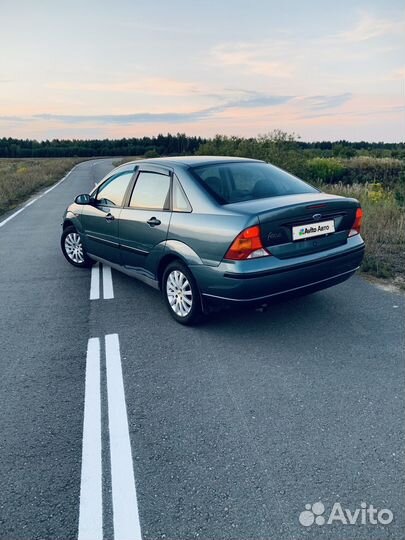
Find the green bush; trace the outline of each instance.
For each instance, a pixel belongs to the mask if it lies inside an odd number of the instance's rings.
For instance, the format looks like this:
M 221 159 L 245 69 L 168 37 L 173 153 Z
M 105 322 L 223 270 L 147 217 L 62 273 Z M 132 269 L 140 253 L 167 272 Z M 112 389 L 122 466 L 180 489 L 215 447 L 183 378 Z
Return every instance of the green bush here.
M 283 132 L 279 130 L 275 130 L 271 132 L 257 137 L 248 139 L 234 136 L 229 137 L 221 135 L 217 135 L 200 146 L 197 153 L 199 155 L 219 155 L 243 157 L 264 160 L 284 169 L 296 175 L 303 176 L 305 168 L 305 158 L 303 152 L 299 149 L 296 135 Z
M 365 156 L 358 156 L 348 159 L 340 160 L 345 169 L 345 173 L 342 179 L 345 183 L 351 184 L 356 183 L 381 183 L 387 187 L 392 188 L 399 183 L 405 169 L 403 160 L 391 158 L 380 158 Z
M 336 183 L 341 180 L 345 172 L 345 168 L 341 161 L 335 158 L 323 158 L 319 157 L 308 160 L 306 164 L 306 172 L 305 176 L 309 181 L 327 183 Z
M 151 149 L 147 151 L 146 151 L 144 155 L 145 158 L 155 158 L 159 157 L 159 153 L 155 150 L 157 149 Z

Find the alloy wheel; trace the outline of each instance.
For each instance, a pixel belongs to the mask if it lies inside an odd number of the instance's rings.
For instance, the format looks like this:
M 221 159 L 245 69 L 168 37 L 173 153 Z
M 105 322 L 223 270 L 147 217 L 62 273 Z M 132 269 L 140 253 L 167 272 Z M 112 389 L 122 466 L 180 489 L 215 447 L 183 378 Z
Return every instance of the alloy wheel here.
M 174 270 L 167 276 L 166 288 L 166 292 L 170 307 L 178 317 L 186 317 L 191 311 L 193 304 L 193 296 L 191 286 L 186 276 L 179 270 Z
M 84 256 L 82 242 L 79 234 L 75 232 L 71 232 L 66 236 L 65 241 L 65 250 L 68 256 L 74 263 L 79 264 L 84 263 Z

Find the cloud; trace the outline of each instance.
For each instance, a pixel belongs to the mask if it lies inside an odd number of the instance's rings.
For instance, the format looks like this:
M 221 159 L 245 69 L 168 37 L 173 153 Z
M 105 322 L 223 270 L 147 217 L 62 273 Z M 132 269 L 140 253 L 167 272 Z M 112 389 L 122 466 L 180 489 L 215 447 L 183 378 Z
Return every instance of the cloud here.
M 223 105 L 222 104 L 223 109 L 236 108 L 246 108 L 267 107 L 271 107 L 284 104 L 291 100 L 296 96 L 276 96 L 253 92 L 248 92 L 246 97 L 242 97 L 237 100 L 229 101 Z
M 363 117 L 370 118 L 370 111 L 341 111 L 343 112 L 327 113 L 327 112 L 316 114 L 307 114 L 297 117 L 303 119 L 312 119 L 328 117 L 334 117 L 339 119 L 350 118 L 359 118 Z M 397 108 L 386 108 L 378 110 L 374 110 L 372 117 L 374 118 L 381 115 L 393 115 L 398 112 L 405 112 L 405 107 L 399 107 Z
M 328 95 L 323 95 L 306 97 L 302 100 L 307 106 L 308 109 L 317 111 L 315 110 L 331 109 L 339 107 L 352 99 L 352 93 L 343 93 L 343 94 L 327 96 Z
M 269 41 L 252 43 L 226 43 L 215 46 L 211 51 L 210 57 L 215 65 L 235 67 L 238 66 L 244 69 L 245 72 L 272 77 L 283 78 L 288 78 L 292 76 L 295 67 L 290 63 L 284 61 L 280 61 L 277 57 L 277 53 L 282 47 L 281 42 Z
M 284 104 L 293 99 L 295 96 L 275 96 L 251 92 L 249 92 L 247 96 L 225 102 L 215 106 L 188 112 L 161 112 L 153 113 L 145 112 L 126 114 L 75 115 L 53 114 L 48 113 L 36 114 L 25 117 L 0 116 L 0 120 L 5 121 L 19 121 L 23 122 L 44 121 L 60 122 L 70 124 L 82 124 L 86 123 L 105 124 L 119 124 L 119 125 L 143 123 L 186 123 L 214 117 L 216 115 L 229 109 L 240 108 L 248 108 L 271 107 Z
M 352 93 L 346 93 L 335 95 L 296 96 L 290 95 L 273 95 L 251 91 L 241 90 L 227 90 L 231 93 L 236 91 L 240 96 L 231 99 L 226 96 L 215 95 L 216 98 L 220 97 L 225 101 L 210 107 L 189 111 L 176 112 L 172 111 L 167 112 L 141 112 L 126 114 L 118 114 L 72 115 L 44 113 L 27 116 L 0 116 L 0 121 L 31 122 L 45 121 L 52 122 L 59 122 L 67 124 L 97 124 L 122 125 L 160 123 L 176 124 L 181 123 L 189 123 L 214 118 L 225 111 L 237 109 L 241 110 L 277 108 L 290 103 L 297 105 L 302 109 L 308 111 L 309 118 L 329 114 L 330 109 L 336 109 L 352 99 Z
M 351 43 L 368 41 L 375 38 L 390 34 L 403 32 L 404 28 L 404 20 L 395 20 L 383 19 L 374 16 L 368 13 L 362 13 L 359 21 L 352 29 L 342 32 L 336 35 L 336 39 Z
M 192 121 L 205 112 L 203 111 L 197 111 L 199 112 L 183 113 L 143 113 L 100 115 L 68 115 L 48 114 L 46 113 L 33 115 L 32 120 L 41 120 L 63 122 L 76 124 L 83 123 L 119 124 L 145 123 L 156 122 L 163 122 L 172 123 Z
M 8 116 L 0 116 L 0 121 L 7 122 L 19 122 L 23 123 L 28 121 L 28 119 L 27 117 L 12 115 Z
M 404 81 L 405 79 L 405 67 L 400 68 L 396 69 L 388 75 L 387 80 L 399 80 Z
M 47 85 L 48 88 L 65 91 L 107 92 L 116 93 L 141 93 L 150 95 L 169 96 L 186 96 L 194 93 L 198 93 L 199 89 L 196 84 L 175 79 L 155 77 L 143 77 L 133 81 L 113 82 L 79 82 L 75 83 L 69 82 L 52 82 Z
M 389 108 L 389 111 L 394 112 L 405 112 L 405 105 L 396 105 L 398 106 L 393 106 Z

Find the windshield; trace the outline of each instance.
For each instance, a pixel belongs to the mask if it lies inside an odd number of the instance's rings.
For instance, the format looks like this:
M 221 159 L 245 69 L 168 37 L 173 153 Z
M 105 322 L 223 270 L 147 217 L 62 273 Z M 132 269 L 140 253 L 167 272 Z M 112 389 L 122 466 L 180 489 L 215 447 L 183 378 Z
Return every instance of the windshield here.
M 229 162 L 220 164 L 212 164 L 194 167 L 192 171 L 199 182 L 221 205 L 270 197 L 319 192 L 316 189 L 294 176 L 272 165 L 260 162 Z

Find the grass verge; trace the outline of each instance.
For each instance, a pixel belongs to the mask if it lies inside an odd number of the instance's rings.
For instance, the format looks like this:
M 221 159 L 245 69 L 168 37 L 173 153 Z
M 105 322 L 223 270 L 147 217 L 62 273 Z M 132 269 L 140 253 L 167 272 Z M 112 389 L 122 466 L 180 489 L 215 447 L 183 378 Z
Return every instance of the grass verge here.
M 129 162 L 141 159 L 144 157 L 142 156 L 127 156 L 129 157 L 120 158 L 114 161 L 113 162 L 113 166 L 116 167 L 117 167 L 126 163 Z
M 38 191 L 43 188 L 53 184 L 61 178 L 76 164 L 83 161 L 83 158 L 44 158 L 10 159 L 4 158 L 0 160 L 0 215 L 12 209 Z
M 400 281 L 405 280 L 405 208 L 400 206 L 392 191 L 385 189 L 379 184 L 355 184 L 351 185 L 335 184 L 318 186 L 325 192 L 359 199 L 364 212 L 363 224 L 361 233 L 366 243 L 366 254 L 361 269 L 377 277 L 384 278 L 396 278 Z

